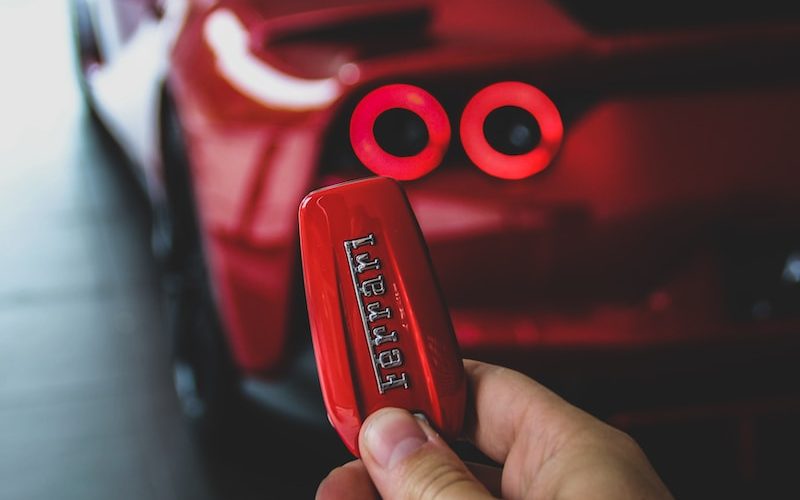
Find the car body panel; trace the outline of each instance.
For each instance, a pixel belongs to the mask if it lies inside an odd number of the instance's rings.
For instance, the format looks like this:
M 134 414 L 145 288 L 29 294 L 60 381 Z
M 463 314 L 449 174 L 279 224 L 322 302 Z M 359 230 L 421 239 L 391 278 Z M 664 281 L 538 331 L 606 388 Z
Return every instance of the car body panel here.
M 794 322 L 741 323 L 730 319 L 714 239 L 702 237 L 710 229 L 743 216 L 761 220 L 775 232 L 796 230 L 798 170 L 794 155 L 793 121 L 800 111 L 797 70 L 800 29 L 795 22 L 723 26 L 699 30 L 604 35 L 591 33 L 550 2 L 512 2 L 486 13 L 484 2 L 438 2 L 426 30 L 410 24 L 409 35 L 377 46 L 348 42 L 345 35 L 315 32 L 326 22 L 383 11 L 370 6 L 314 11 L 322 2 L 233 1 L 166 3 L 166 15 L 159 20 L 145 15 L 112 59 L 94 78 L 101 113 L 117 138 L 142 167 L 149 192 L 159 197 L 158 103 L 164 83 L 175 100 L 185 134 L 212 281 L 232 352 L 242 371 L 269 375 L 280 368 L 290 344 L 293 288 L 298 264 L 296 208 L 306 192 L 333 182 L 368 175 L 366 170 L 340 168 L 330 144 L 349 140 L 341 132 L 358 98 L 382 83 L 418 83 L 443 101 L 455 129 L 466 99 L 485 85 L 504 79 L 521 79 L 549 93 L 565 118 L 565 138 L 560 154 L 544 173 L 519 181 L 502 181 L 484 174 L 460 154 L 456 138 L 444 165 L 426 177 L 405 184 L 450 304 L 458 337 L 467 355 L 557 347 L 582 349 L 706 341 L 717 337 L 791 333 Z M 416 3 L 391 7 L 400 12 L 422 8 Z

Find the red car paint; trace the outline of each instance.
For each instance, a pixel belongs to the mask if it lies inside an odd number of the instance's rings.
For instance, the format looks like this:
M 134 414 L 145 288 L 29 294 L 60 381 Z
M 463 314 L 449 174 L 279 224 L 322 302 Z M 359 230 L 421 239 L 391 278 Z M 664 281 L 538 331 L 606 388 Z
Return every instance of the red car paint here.
M 563 116 L 564 134 L 560 152 L 542 174 L 516 181 L 500 180 L 479 170 L 455 138 L 437 170 L 405 185 L 430 249 L 459 337 L 466 354 L 480 357 L 498 351 L 520 353 L 549 348 L 647 346 L 753 336 L 785 336 L 797 330 L 793 321 L 742 323 L 728 319 L 722 299 L 725 287 L 712 244 L 699 238 L 709 226 L 760 205 L 779 215 L 767 224 L 776 227 L 796 224 L 798 212 L 794 124 L 800 112 L 800 92 L 792 76 L 800 46 L 800 28 L 791 22 L 721 26 L 704 29 L 609 35 L 593 34 L 553 3 L 512 1 L 488 9 L 485 2 L 434 2 L 426 26 L 417 14 L 409 17 L 408 33 L 363 43 L 344 36 L 320 36 L 320 27 L 344 25 L 351 19 L 390 18 L 395 5 L 376 13 L 371 5 L 319 11 L 320 2 L 281 3 L 232 0 L 216 2 L 191 2 L 171 53 L 166 85 L 176 100 L 188 147 L 212 280 L 235 360 L 242 371 L 264 373 L 281 367 L 289 336 L 290 293 L 298 270 L 295 210 L 305 193 L 328 183 L 370 175 L 365 168 L 341 168 L 329 145 L 345 142 L 351 113 L 362 96 L 386 83 L 412 83 L 441 101 L 452 125 L 458 123 L 470 97 L 490 84 L 510 79 L 531 84 L 549 95 Z M 261 65 L 285 85 L 318 90 L 312 103 L 286 102 L 231 75 L 249 64 Z
M 649 453 L 660 444 L 665 453 L 650 456 L 669 485 L 670 470 L 683 477 L 688 496 L 738 496 L 755 477 L 760 494 L 791 476 L 797 433 L 800 327 L 800 179 L 796 150 L 796 124 L 800 109 L 800 8 L 783 16 L 776 0 L 749 3 L 546 0 L 383 2 L 353 0 L 355 5 L 331 8 L 330 0 L 93 0 L 104 49 L 84 67 L 97 113 L 134 162 L 155 205 L 164 195 L 159 106 L 162 93 L 172 96 L 188 148 L 211 286 L 245 394 L 254 395 L 259 387 L 286 389 L 259 393 L 296 410 L 302 390 L 316 402 L 316 391 L 284 382 L 312 364 L 306 346 L 292 340 L 306 336 L 306 328 L 292 328 L 298 308 L 291 289 L 300 287 L 296 207 L 309 191 L 341 181 L 371 176 L 350 147 L 351 115 L 364 96 L 386 85 L 407 84 L 423 89 L 442 105 L 453 131 L 447 151 L 434 171 L 402 184 L 426 238 L 463 354 L 521 369 L 593 413 L 625 427 Z M 510 80 L 537 87 L 554 103 L 564 125 L 561 147 L 544 170 L 521 180 L 504 180 L 483 172 L 467 153 L 459 130 L 468 102 L 484 88 Z
M 387 178 L 374 178 L 339 185 L 314 192 L 304 199 L 300 208 L 300 230 L 302 255 L 310 321 L 322 392 L 330 420 L 351 452 L 358 456 L 358 434 L 363 420 L 377 409 L 388 406 L 405 408 L 425 416 L 432 425 L 448 439 L 458 438 L 462 426 L 466 393 L 466 378 L 448 314 L 439 292 L 422 236 L 406 199 L 397 183 Z

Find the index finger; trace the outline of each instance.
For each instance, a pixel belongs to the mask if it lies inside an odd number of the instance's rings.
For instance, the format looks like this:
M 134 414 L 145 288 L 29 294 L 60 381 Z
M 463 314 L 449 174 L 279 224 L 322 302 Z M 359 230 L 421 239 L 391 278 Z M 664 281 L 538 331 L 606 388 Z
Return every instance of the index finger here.
M 515 447 L 525 453 L 537 450 L 533 459 L 538 462 L 530 465 L 536 468 L 553 453 L 572 431 L 592 417 L 571 405 L 543 386 L 518 372 L 505 368 L 472 360 L 464 360 L 464 367 L 470 383 L 472 402 L 467 412 L 466 435 L 482 451 L 495 461 L 505 463 Z

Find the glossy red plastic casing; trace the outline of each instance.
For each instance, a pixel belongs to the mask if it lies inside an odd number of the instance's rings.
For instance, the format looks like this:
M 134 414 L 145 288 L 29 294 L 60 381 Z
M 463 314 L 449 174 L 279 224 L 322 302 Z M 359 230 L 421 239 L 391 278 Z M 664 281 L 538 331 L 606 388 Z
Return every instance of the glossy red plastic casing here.
M 460 432 L 463 421 L 466 385 L 462 361 L 449 316 L 433 274 L 427 249 L 410 206 L 399 184 L 388 178 L 377 177 L 337 185 L 313 192 L 303 200 L 299 211 L 301 250 L 310 323 L 322 391 L 330 421 L 352 453 L 358 456 L 358 433 L 364 419 L 377 409 L 388 406 L 404 408 L 423 415 L 445 438 L 454 439 Z

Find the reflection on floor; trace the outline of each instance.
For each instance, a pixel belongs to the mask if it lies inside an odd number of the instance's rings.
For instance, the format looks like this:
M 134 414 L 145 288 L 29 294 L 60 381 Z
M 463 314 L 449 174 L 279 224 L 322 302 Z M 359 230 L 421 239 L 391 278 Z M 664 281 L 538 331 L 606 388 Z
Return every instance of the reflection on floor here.
M 180 415 L 170 384 L 169 343 L 162 321 L 155 267 L 150 256 L 148 210 L 117 152 L 84 114 L 73 79 L 65 0 L 14 0 L 0 4 L 0 57 L 6 68 L 0 81 L 0 413 L 0 499 L 102 499 L 311 498 L 321 476 L 347 457 L 332 435 L 310 436 L 256 413 L 224 449 L 207 450 L 196 444 Z

